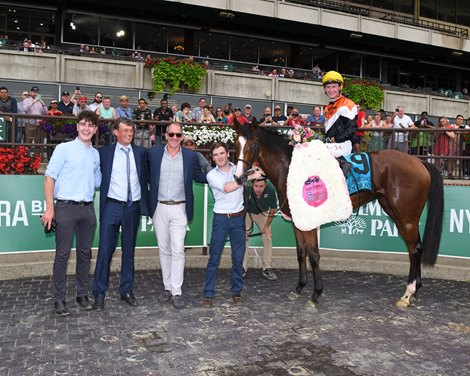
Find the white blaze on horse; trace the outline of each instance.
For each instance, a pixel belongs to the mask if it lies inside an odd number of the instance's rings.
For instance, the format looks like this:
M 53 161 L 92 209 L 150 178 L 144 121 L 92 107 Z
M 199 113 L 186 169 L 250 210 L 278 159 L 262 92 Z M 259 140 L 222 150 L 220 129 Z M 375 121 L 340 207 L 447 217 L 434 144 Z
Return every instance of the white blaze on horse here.
M 407 245 L 410 263 L 408 282 L 404 295 L 395 303 L 399 308 L 409 308 L 411 296 L 415 296 L 422 285 L 421 274 L 421 264 L 431 266 L 435 264 L 438 254 L 442 231 L 444 199 L 443 180 L 435 166 L 416 157 L 395 150 L 382 150 L 369 154 L 373 173 L 373 191 L 350 195 L 352 207 L 357 208 L 371 201 L 377 199 L 383 209 L 395 223 L 401 236 Z M 251 124 L 240 125 L 236 121 L 234 125 L 237 135 L 236 145 L 239 169 L 246 171 L 252 168 L 256 161 L 277 189 L 281 211 L 291 217 L 291 212 L 287 192 L 287 178 L 292 158 L 293 148 L 287 139 L 282 136 L 272 127 L 258 127 L 255 119 Z M 299 269 L 299 280 L 295 293 L 291 293 L 290 297 L 299 295 L 307 282 L 306 260 L 308 255 L 313 274 L 314 290 L 306 305 L 315 306 L 324 288 L 319 264 L 320 258 L 317 233 L 316 229 L 303 231 L 294 225 Z M 427 201 L 428 209 L 424 234 L 422 240 L 419 231 L 419 220 Z

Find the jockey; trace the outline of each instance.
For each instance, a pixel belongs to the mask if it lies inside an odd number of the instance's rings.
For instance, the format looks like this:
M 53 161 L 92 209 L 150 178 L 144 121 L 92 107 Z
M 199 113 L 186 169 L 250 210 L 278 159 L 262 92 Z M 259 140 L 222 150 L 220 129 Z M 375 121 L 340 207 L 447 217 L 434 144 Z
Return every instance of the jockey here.
M 357 127 L 356 121 L 357 111 L 357 107 L 354 102 L 342 95 L 341 92 L 344 82 L 342 75 L 335 71 L 330 71 L 325 73 L 322 79 L 325 94 L 329 97 L 329 103 L 324 110 L 324 115 L 326 119 L 325 128 L 325 135 L 327 139 L 326 145 L 331 155 L 338 159 L 341 168 L 346 177 L 352 165 L 343 158 L 350 155 L 352 151 L 352 145 L 351 140 L 355 135 Z

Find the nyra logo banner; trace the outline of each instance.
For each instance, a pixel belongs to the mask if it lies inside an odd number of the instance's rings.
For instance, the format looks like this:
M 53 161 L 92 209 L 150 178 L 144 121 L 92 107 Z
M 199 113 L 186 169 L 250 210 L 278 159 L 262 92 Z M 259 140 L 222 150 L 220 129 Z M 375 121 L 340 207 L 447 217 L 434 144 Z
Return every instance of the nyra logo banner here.
M 377 200 L 365 205 L 358 210 L 356 209 L 353 215 L 345 221 L 335 222 L 321 227 L 320 245 L 322 248 L 373 251 L 396 252 L 407 252 L 406 247 L 394 223 L 382 209 Z M 447 186 L 445 190 L 445 203 L 443 227 L 440 254 L 445 255 L 470 257 L 470 250 L 468 246 L 470 239 L 470 203 L 465 199 L 469 193 L 470 187 L 455 187 Z M 426 208 L 420 220 L 420 234 L 423 235 L 427 214 Z

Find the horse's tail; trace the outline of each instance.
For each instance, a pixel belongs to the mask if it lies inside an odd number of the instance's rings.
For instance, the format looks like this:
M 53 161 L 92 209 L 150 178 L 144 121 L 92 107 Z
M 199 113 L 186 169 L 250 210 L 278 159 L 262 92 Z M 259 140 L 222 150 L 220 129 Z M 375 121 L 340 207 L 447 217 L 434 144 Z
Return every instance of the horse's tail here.
M 435 264 L 438 255 L 442 232 L 444 204 L 444 189 L 442 176 L 438 170 L 433 164 L 423 161 L 431 176 L 431 184 L 428 196 L 428 210 L 426 223 L 423 238 L 423 248 L 422 261 L 423 265 L 432 266 Z

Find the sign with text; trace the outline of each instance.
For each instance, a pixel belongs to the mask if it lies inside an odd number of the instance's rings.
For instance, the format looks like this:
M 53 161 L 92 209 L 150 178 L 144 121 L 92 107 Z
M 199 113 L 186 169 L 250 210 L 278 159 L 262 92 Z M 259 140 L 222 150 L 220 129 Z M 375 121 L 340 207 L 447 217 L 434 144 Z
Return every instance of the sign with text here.
M 0 175 L 0 252 L 23 252 L 55 249 L 55 239 L 53 234 L 45 235 L 39 219 L 44 210 L 43 176 L 20 176 Z M 406 247 L 394 223 L 384 212 L 376 200 L 362 207 L 346 221 L 333 223 L 321 227 L 320 235 L 320 247 L 325 248 L 348 250 L 397 252 L 406 252 Z M 470 191 L 470 187 L 445 186 L 445 210 L 440 255 L 470 257 L 470 201 L 466 199 Z M 204 184 L 194 184 L 195 203 L 194 220 L 189 224 L 185 245 L 190 246 L 204 246 L 209 244 L 213 212 L 213 199 L 209 189 Z M 276 215 L 272 223 L 273 247 L 295 248 L 295 240 L 291 223 Z M 137 242 L 137 247 L 155 247 L 157 244 L 151 218 L 142 217 Z M 250 238 L 250 247 L 262 247 L 261 236 L 254 236 Z M 425 228 L 426 212 L 422 214 L 420 226 L 421 235 Z M 95 202 L 95 210 L 98 216 L 99 191 L 97 191 Z M 98 229 L 95 233 L 93 246 L 98 247 Z M 253 233 L 259 233 L 259 229 L 255 226 Z

